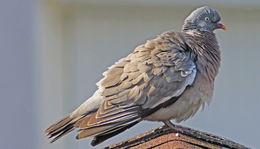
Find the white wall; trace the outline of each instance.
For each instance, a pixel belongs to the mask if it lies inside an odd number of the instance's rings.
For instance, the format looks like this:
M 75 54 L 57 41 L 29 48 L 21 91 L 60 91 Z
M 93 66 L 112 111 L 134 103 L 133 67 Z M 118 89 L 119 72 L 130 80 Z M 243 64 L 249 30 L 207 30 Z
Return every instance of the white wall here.
M 36 148 L 36 123 L 35 119 L 36 115 L 35 110 L 35 104 L 34 73 L 33 69 L 34 67 L 34 63 L 33 51 L 35 47 L 34 34 L 35 28 L 35 24 L 34 20 L 37 1 L 27 0 L 19 1 L 21 0 L 2 0 L 0 7 L 0 102 L 0 148 L 9 149 L 13 149 L 18 148 L 23 149 Z

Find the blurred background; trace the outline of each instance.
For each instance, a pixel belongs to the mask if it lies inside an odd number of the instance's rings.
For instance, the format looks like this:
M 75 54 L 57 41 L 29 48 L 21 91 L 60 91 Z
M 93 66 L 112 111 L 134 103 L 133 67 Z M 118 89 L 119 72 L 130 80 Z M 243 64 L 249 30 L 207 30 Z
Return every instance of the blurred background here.
M 89 148 L 90 138 L 78 141 L 74 139 L 76 132 L 72 133 L 53 144 L 49 144 L 43 133 L 44 129 L 76 108 L 96 90 L 95 83 L 102 78 L 102 72 L 120 58 L 125 56 L 137 46 L 165 31 L 173 29 L 179 32 L 184 19 L 191 11 L 200 6 L 207 5 L 216 9 L 221 13 L 223 22 L 230 28 L 226 31 L 217 31 L 217 35 L 222 51 L 222 66 L 216 81 L 215 95 L 212 103 L 194 117 L 180 124 L 225 137 L 253 148 L 260 148 L 260 115 L 260 50 L 259 46 L 260 40 L 260 0 L 220 0 L 216 1 L 192 0 L 87 0 L 1 0 L 0 11 L 0 97 L 1 101 L 0 108 L 1 123 L 0 128 L 0 148 L 11 149 L 78 149 Z M 100 148 L 146 131 L 161 125 L 162 123 L 143 122 L 134 127 L 96 147 Z

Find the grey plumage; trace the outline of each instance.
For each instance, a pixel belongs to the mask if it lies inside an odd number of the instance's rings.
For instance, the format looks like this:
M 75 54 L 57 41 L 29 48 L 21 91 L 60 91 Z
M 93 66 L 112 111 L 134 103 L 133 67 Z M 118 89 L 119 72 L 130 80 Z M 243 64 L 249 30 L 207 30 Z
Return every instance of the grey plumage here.
M 202 107 L 204 107 L 205 103 L 209 103 L 213 94 L 214 82 L 216 76 L 220 65 L 220 52 L 216 38 L 213 30 L 220 28 L 224 29 L 224 25 L 219 23 L 220 17 L 216 10 L 208 7 L 203 7 L 196 10 L 186 19 L 181 32 L 169 31 L 162 34 L 156 38 L 148 41 L 144 44 L 137 47 L 132 53 L 118 61 L 103 74 L 104 78 L 97 83 L 98 89 L 92 96 L 73 112 L 62 120 L 49 127 L 45 132 L 54 141 L 76 128 L 79 132 L 77 139 L 94 136 L 92 145 L 96 145 L 136 124 L 142 120 L 158 121 L 162 121 L 169 125 L 169 120 L 173 119 L 179 122 L 185 120 L 193 115 Z

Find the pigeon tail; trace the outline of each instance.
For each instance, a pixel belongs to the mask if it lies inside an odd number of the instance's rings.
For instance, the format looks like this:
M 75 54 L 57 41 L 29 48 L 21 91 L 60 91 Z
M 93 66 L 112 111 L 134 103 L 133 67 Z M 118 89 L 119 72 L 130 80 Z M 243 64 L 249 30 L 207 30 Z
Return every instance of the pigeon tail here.
M 74 130 L 74 125 L 76 121 L 76 119 L 71 117 L 70 115 L 69 115 L 65 117 L 59 121 L 52 125 L 48 128 L 45 131 L 45 132 L 49 139 L 53 139 L 49 142 L 51 143 L 55 142 L 57 140 L 73 130 Z

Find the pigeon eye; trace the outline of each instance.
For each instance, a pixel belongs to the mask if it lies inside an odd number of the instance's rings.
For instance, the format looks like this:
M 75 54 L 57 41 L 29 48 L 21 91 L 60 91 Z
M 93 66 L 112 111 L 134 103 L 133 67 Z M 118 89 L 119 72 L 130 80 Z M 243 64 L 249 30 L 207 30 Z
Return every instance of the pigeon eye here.
M 205 21 L 209 21 L 209 18 L 207 17 L 205 17 Z

